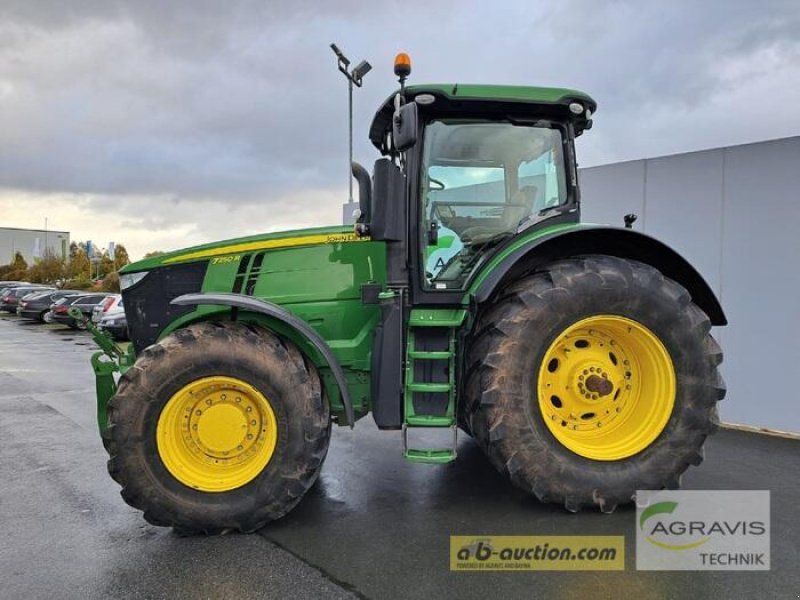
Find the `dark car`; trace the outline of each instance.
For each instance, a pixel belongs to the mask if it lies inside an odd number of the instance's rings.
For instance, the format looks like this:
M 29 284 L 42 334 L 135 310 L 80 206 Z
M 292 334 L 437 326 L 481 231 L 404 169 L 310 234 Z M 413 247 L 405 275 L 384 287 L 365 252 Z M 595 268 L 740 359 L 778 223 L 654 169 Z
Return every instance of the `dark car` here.
M 64 324 L 74 329 L 85 329 L 85 325 L 83 321 L 77 321 L 68 315 L 68 310 L 73 307 L 80 309 L 86 319 L 91 319 L 91 316 L 93 308 L 104 301 L 108 295 L 103 293 L 97 293 L 93 294 L 86 294 L 66 297 L 55 303 L 52 308 L 52 316 L 53 322 Z
M 41 286 L 17 286 L 19 287 L 7 288 L 0 295 L 0 310 L 12 313 L 16 312 L 18 302 L 23 297 L 33 292 L 40 291 L 48 291 L 54 289 Z
M 11 281 L 0 281 L 0 294 L 6 289 L 16 287 L 24 286 L 28 286 L 31 284 L 27 282 Z
M 61 290 L 57 291 L 47 291 L 29 296 L 19 301 L 17 310 L 17 314 L 23 318 L 34 320 L 41 322 L 45 322 L 45 316 L 51 309 L 51 305 L 65 297 L 80 295 L 84 295 L 85 292 L 74 290 Z
M 121 299 L 114 308 L 103 314 L 98 323 L 100 329 L 108 332 L 115 341 L 125 341 L 130 340 L 126 317 Z
M 9 292 L 13 289 L 18 288 L 16 287 L 30 286 L 30 283 L 12 282 L 5 281 L 0 283 L 0 299 L 5 292 Z

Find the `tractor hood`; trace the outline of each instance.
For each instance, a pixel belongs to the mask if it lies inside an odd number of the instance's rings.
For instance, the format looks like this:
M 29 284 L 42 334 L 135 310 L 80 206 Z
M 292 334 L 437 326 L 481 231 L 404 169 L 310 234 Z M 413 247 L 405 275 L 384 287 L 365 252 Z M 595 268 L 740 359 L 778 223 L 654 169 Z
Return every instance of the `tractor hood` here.
M 120 273 L 120 284 L 131 337 L 137 353 L 176 328 L 215 312 L 229 310 L 218 306 L 173 304 L 173 300 L 188 294 L 220 294 L 239 295 L 283 306 L 299 315 L 305 315 L 329 339 L 358 337 L 363 331 L 341 333 L 355 317 L 366 310 L 361 302 L 361 285 L 369 281 L 381 285 L 385 280 L 385 247 L 383 243 L 356 236 L 350 226 L 336 226 L 263 234 L 196 246 L 152 257 L 127 266 Z M 337 310 L 329 309 L 332 302 Z
M 352 226 L 331 226 L 270 233 L 231 239 L 177 250 L 144 259 L 130 264 L 121 269 L 120 274 L 126 274 L 147 271 L 160 267 L 246 252 L 261 250 L 334 243 L 361 240 L 353 232 Z

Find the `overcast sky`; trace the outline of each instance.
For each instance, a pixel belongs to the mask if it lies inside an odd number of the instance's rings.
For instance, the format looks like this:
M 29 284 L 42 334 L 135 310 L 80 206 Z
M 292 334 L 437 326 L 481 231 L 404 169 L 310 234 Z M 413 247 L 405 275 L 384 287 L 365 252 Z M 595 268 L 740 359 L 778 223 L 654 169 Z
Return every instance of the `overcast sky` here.
M 391 2 L 218 1 L 0 0 L 0 226 L 42 228 L 47 216 L 49 229 L 70 230 L 73 239 L 124 243 L 135 259 L 144 253 L 259 232 L 339 223 L 347 191 L 346 85 L 327 44 L 334 41 L 356 62 L 366 57 L 374 67 L 356 96 L 355 119 L 356 159 L 369 166 L 378 156 L 366 140 L 369 123 L 378 104 L 396 87 L 391 62 L 396 51 L 407 51 L 413 59 L 412 82 L 501 83 L 574 87 L 589 92 L 600 104 L 594 128 L 579 140 L 580 163 L 586 166 L 800 134 L 800 1 L 715 0 L 634 2 L 501 0 L 472 2 L 436 0 Z

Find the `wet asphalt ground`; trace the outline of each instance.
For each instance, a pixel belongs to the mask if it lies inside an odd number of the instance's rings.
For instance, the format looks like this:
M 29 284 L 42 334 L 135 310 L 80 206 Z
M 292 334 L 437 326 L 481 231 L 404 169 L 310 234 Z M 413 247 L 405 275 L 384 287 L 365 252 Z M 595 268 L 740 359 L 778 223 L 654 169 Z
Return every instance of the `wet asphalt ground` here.
M 335 428 L 331 448 L 319 482 L 292 513 L 256 534 L 215 537 L 179 537 L 167 529 L 151 527 L 120 499 L 117 486 L 105 473 L 105 454 L 96 431 L 93 376 L 88 360 L 95 349 L 89 335 L 53 325 L 33 325 L 0 312 L 0 598 L 540 598 L 798 598 L 800 594 L 800 441 L 723 430 L 706 445 L 706 461 L 683 477 L 684 489 L 771 489 L 771 572 L 639 572 L 635 570 L 634 511 L 628 506 L 611 515 L 587 512 L 574 515 L 524 496 L 498 475 L 469 438 L 462 437 L 457 462 L 441 466 L 414 465 L 402 459 L 399 432 L 379 432 L 367 417 L 354 430 Z M 623 535 L 627 539 L 625 572 L 449 572 L 449 535 Z

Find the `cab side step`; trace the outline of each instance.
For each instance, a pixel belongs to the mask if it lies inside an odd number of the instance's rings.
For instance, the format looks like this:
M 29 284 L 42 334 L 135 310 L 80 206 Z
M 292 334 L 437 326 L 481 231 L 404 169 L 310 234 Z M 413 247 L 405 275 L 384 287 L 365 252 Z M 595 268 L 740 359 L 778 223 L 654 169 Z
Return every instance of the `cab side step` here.
M 436 464 L 450 462 L 456 458 L 457 431 L 456 408 L 456 353 L 457 334 L 466 317 L 466 311 L 461 309 L 413 309 L 410 315 L 407 338 L 404 397 L 403 445 L 405 458 L 413 462 Z M 452 440 L 450 447 L 434 449 L 409 447 L 409 431 L 422 428 L 451 428 Z

